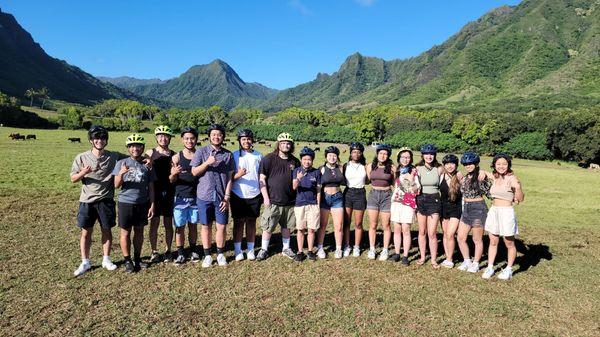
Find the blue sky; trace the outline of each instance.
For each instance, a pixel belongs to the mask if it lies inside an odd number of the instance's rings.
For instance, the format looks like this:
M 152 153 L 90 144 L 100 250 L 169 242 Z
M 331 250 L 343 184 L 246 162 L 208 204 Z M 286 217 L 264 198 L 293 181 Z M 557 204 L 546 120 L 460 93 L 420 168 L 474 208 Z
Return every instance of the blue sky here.
M 13 14 L 17 20 L 50 55 L 67 61 L 94 75 L 168 79 L 180 75 L 193 65 L 209 63 L 218 57 L 231 65 L 246 82 L 259 82 L 272 88 L 283 89 L 312 80 L 318 72 L 332 73 L 338 69 L 347 56 L 355 52 L 388 60 L 414 56 L 447 39 L 468 22 L 475 20 L 497 6 L 518 4 L 519 0 L 338 0 L 186 1 L 48 1 L 0 0 L 1 11 Z

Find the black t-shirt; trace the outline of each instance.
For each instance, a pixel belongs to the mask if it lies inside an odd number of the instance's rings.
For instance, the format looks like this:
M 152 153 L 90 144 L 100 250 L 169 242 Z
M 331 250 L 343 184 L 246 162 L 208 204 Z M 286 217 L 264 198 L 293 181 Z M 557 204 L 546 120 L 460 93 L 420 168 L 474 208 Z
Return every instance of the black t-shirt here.
M 288 159 L 281 159 L 277 153 L 271 153 L 266 155 L 260 163 L 259 173 L 266 176 L 267 189 L 271 203 L 276 205 L 285 206 L 295 205 L 296 192 L 293 190 L 292 183 L 292 173 L 295 168 L 300 166 L 300 162 L 297 158 L 290 154 Z

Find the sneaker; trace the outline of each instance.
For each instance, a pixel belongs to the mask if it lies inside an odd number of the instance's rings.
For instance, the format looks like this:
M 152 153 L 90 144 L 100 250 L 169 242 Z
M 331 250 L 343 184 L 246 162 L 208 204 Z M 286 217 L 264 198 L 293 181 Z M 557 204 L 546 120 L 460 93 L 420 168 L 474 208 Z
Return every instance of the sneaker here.
M 157 252 L 152 252 L 151 255 L 149 262 L 152 263 L 157 263 L 161 262 L 161 257 L 159 253 Z
M 225 256 L 222 253 L 217 255 L 217 260 L 218 266 L 227 266 L 228 264 Z
M 466 260 L 465 259 L 457 269 L 461 271 L 467 271 L 471 264 L 471 260 L 469 259 Z
M 208 255 L 204 257 L 202 264 L 202 268 L 208 268 L 212 266 L 212 262 L 213 262 L 212 256 Z
M 494 268 L 492 267 L 487 267 L 484 271 L 482 277 L 484 279 L 490 279 L 494 274 Z
M 82 275 L 89 270 L 90 270 L 91 266 L 91 264 L 82 262 L 79 266 L 74 272 L 74 276 L 80 276 Z
M 394 254 L 390 256 L 389 255 L 388 261 L 397 262 L 399 262 L 401 258 L 401 256 L 402 255 L 394 253 L 396 254 Z
M 235 261 L 240 261 L 244 260 L 244 256 L 243 252 L 239 252 L 241 253 L 236 254 L 235 259 Z
M 306 257 L 303 252 L 300 252 L 296 254 L 294 258 L 294 261 L 298 262 L 302 262 L 305 258 Z
M 185 263 L 185 256 L 181 254 L 182 255 L 178 255 L 174 262 L 175 265 L 180 265 L 184 263 Z
M 477 273 L 479 270 L 479 262 L 477 261 L 473 261 L 467 270 L 470 273 Z
M 513 272 L 512 268 L 511 267 L 507 267 L 503 269 L 498 276 L 498 279 L 503 280 L 508 280 L 512 278 Z
M 136 260 L 138 261 L 134 261 L 134 268 L 136 271 L 140 271 L 142 269 L 147 269 L 149 265 L 147 265 L 149 264 L 140 260 Z
M 247 251 L 247 259 L 251 261 L 255 260 L 256 258 L 254 251 L 255 250 L 251 250 Z
M 322 248 L 318 250 L 316 256 L 320 259 L 326 259 L 327 255 L 324 250 L 323 248 Z
M 130 260 L 126 260 L 124 264 L 124 268 L 126 273 L 133 273 L 135 270 L 133 262 Z
M 356 246 L 353 248 L 352 255 L 354 257 L 360 257 L 361 254 L 360 249 L 358 246 Z
M 388 258 L 389 254 L 388 249 L 383 249 L 381 252 L 379 257 L 379 261 L 386 261 Z
M 441 264 L 441 266 L 445 267 L 446 268 L 452 268 L 454 267 L 454 263 L 448 260 L 444 260 Z
M 191 254 L 190 261 L 196 263 L 200 261 L 200 255 L 196 252 L 192 252 Z
M 343 251 L 343 257 L 349 257 L 350 255 L 352 250 L 351 250 L 350 246 L 346 246 Z
M 336 249 L 334 254 L 334 258 L 336 259 L 340 259 L 342 258 L 344 253 L 343 253 L 341 249 Z
M 307 254 L 308 259 L 311 261 L 316 261 L 317 257 L 315 253 L 311 251 L 310 250 Z
M 410 262 L 409 261 L 408 257 L 407 256 L 403 256 L 402 259 L 402 265 L 407 266 L 408 266 Z
M 263 249 L 260 249 L 256 257 L 257 260 L 260 261 L 266 260 L 268 256 L 268 251 Z
M 283 249 L 281 254 L 286 257 L 293 260 L 294 259 L 296 254 L 295 254 L 291 248 L 285 248 L 287 249 Z
M 163 258 L 163 262 L 169 262 L 173 259 L 172 254 L 170 251 L 166 251 L 164 254 Z
M 103 260 L 102 265 L 102 267 L 110 271 L 116 270 L 117 268 L 117 267 L 112 261 L 108 260 Z
M 368 253 L 367 258 L 371 260 L 374 260 L 376 258 L 376 254 L 375 250 L 371 248 Z

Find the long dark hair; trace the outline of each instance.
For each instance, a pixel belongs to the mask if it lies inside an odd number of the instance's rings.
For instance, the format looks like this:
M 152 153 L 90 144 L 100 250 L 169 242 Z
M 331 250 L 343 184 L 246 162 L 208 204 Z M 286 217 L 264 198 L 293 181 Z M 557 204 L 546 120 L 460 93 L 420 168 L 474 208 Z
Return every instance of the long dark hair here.
M 401 174 L 401 169 L 405 167 L 409 169 L 407 170 L 411 173 L 414 167 L 413 162 L 413 155 L 412 151 L 408 150 L 402 150 L 404 151 L 400 151 L 397 155 L 397 163 L 398 163 L 396 171 L 396 177 L 399 177 Z M 401 155 L 403 153 L 404 153 L 407 152 L 410 154 L 410 160 L 408 165 L 403 167 L 400 161 Z
M 460 182 L 457 175 L 458 169 L 458 167 L 456 167 L 453 173 L 444 173 L 447 174 L 451 177 L 450 179 L 450 183 L 448 186 L 448 198 L 450 202 L 455 202 L 457 199 L 460 189 Z
M 478 178 L 480 170 L 479 165 L 480 164 L 475 164 L 475 168 L 472 173 L 468 173 L 467 175 L 468 179 L 466 181 L 468 185 L 468 186 L 472 186 L 475 184 L 479 184 Z
M 434 160 L 433 158 L 432 164 L 431 166 L 436 168 L 442 165 L 437 161 L 437 155 L 434 155 Z M 425 161 L 423 157 L 423 155 L 421 155 L 421 160 L 419 162 L 416 166 L 425 166 Z
M 393 162 L 388 156 L 387 160 L 383 163 L 385 165 L 384 169 L 384 173 L 389 174 L 393 173 L 392 172 L 392 168 Z M 378 160 L 376 155 L 371 165 L 371 170 L 373 171 L 377 169 L 379 161 Z

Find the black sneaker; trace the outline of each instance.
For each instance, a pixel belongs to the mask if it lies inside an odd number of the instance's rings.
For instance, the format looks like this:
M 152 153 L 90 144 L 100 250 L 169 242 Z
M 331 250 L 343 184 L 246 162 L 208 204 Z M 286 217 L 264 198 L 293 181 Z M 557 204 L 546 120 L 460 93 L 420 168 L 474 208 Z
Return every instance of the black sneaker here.
M 303 262 L 306 257 L 304 253 L 302 252 L 300 252 L 295 255 L 293 260 L 297 262 Z
M 399 254 L 394 254 L 390 256 L 389 255 L 388 261 L 396 262 L 400 261 L 401 257 L 401 255 Z
M 307 254 L 308 259 L 312 261 L 316 261 L 317 257 L 315 253 L 311 251 L 310 250 Z
M 257 260 L 260 261 L 266 260 L 268 256 L 268 251 L 263 249 L 260 249 L 256 257 Z
M 124 268 L 126 273 L 133 273 L 135 270 L 133 262 L 130 260 L 125 260 L 124 264 Z
M 134 262 L 134 270 L 136 271 L 140 271 L 142 269 L 147 269 L 149 265 L 147 265 L 149 264 L 140 260 L 138 260 Z
M 185 256 L 182 254 L 181 254 L 175 259 L 174 264 L 176 265 L 180 265 L 184 263 L 185 263 Z
M 159 253 L 157 252 L 152 252 L 150 259 L 150 263 L 157 263 L 161 262 L 161 257 Z
M 404 256 L 402 258 L 402 263 L 404 266 L 408 266 L 409 265 L 409 261 L 408 257 Z
M 163 256 L 163 262 L 169 262 L 173 259 L 171 251 L 166 251 Z

